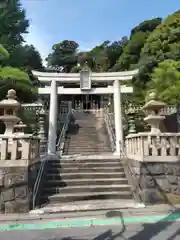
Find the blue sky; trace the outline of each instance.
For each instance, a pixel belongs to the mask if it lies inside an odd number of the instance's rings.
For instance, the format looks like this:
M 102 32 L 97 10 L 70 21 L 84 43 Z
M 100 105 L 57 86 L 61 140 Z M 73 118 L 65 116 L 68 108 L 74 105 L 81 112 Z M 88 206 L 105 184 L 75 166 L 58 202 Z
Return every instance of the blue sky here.
M 105 40 L 118 40 L 123 36 L 127 36 L 132 28 L 143 21 L 155 17 L 164 17 L 180 9 L 180 0 L 110 0 L 112 1 L 104 0 L 21 0 L 23 6 L 26 10 L 27 16 L 30 21 L 29 33 L 25 37 L 28 44 L 33 44 L 40 52 L 44 59 L 51 50 L 52 45 L 66 39 L 67 40 L 74 40 L 78 42 L 80 46 L 80 50 L 88 50 L 96 45 L 101 43 Z

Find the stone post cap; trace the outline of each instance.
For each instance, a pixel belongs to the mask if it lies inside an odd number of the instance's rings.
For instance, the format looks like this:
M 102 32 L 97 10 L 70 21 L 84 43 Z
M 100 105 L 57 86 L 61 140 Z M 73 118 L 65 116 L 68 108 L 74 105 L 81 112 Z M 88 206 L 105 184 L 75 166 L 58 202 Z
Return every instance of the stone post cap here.
M 144 110 L 160 110 L 160 109 L 165 107 L 168 105 L 165 103 L 157 100 L 157 94 L 156 96 L 155 92 L 151 92 L 149 95 L 149 101 L 141 108 Z
M 0 102 L 0 108 L 9 107 L 16 108 L 14 109 L 19 108 L 20 108 L 21 104 L 16 100 L 17 96 L 16 95 L 16 91 L 13 89 L 9 89 L 11 90 L 8 90 L 6 97 L 8 98 L 1 101 Z
M 9 89 L 11 90 L 8 90 L 7 94 L 7 98 L 10 99 L 16 99 L 16 91 L 13 89 Z

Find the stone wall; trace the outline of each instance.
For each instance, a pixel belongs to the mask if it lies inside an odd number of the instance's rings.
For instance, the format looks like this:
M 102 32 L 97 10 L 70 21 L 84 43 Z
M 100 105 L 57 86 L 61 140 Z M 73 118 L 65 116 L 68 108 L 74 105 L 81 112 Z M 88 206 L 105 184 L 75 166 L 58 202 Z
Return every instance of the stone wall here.
M 173 163 L 165 162 L 141 162 L 134 160 L 126 160 L 129 161 L 129 166 L 131 166 L 131 169 L 134 174 L 134 176 L 133 176 L 137 181 L 141 190 L 140 196 L 142 201 L 147 204 L 162 203 L 167 203 L 171 204 L 176 203 L 180 203 L 180 162 Z M 133 189 L 137 189 L 135 185 Z M 138 192 L 135 194 L 139 194 Z
M 24 213 L 29 212 L 32 206 L 32 192 L 39 166 L 39 162 L 30 166 L 22 167 L 16 166 L 18 167 L 0 167 L 0 213 Z

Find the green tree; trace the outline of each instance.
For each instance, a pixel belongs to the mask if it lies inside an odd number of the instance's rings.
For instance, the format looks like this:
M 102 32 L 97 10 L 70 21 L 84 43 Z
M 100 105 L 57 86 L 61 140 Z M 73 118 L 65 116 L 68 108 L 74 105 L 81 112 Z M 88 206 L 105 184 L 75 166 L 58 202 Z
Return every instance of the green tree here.
M 131 35 L 130 35 L 132 39 L 132 36 L 138 32 L 151 32 L 149 33 L 153 32 L 156 27 L 161 24 L 162 20 L 161 18 L 155 18 L 151 20 L 145 20 L 145 21 L 141 23 L 137 26 L 131 30 Z
M 9 54 L 7 50 L 0 44 L 0 57 L 1 59 L 9 57 Z
M 146 42 L 146 43 L 142 49 L 141 54 L 141 58 L 148 57 L 153 57 L 158 60 L 156 61 L 158 62 L 162 61 L 166 59 L 172 59 L 176 60 L 180 59 L 180 12 L 176 12 L 165 19 L 154 31 L 148 38 Z
M 42 58 L 41 57 L 39 53 L 35 48 L 33 45 L 17 45 L 14 49 L 12 53 L 9 58 L 10 59 L 4 60 L 3 64 L 6 66 L 7 65 L 9 65 L 13 67 L 26 69 L 31 70 L 43 70 Z
M 116 71 L 122 70 L 120 71 L 129 70 L 135 68 L 140 58 L 140 56 L 141 50 L 146 42 L 147 39 L 151 32 L 161 23 L 161 19 L 159 18 L 154 18 L 156 19 L 148 20 L 147 20 L 141 23 L 133 29 L 132 28 L 131 34 L 129 40 L 125 46 L 122 54 L 115 65 L 114 66 L 113 70 Z
M 158 65 L 157 64 L 166 59 L 180 60 L 180 12 L 176 12 L 165 19 L 153 32 L 148 38 L 143 48 L 142 49 L 140 59 L 138 65 L 141 69 L 140 75 L 139 76 L 138 81 L 142 81 L 145 85 L 150 79 L 150 77 L 154 67 Z
M 29 21 L 27 20 L 25 15 L 25 11 L 22 7 L 20 0 L 1 0 L 0 24 L 0 42 L 10 53 L 14 46 L 15 46 L 23 42 L 23 39 L 22 34 L 27 33 L 27 29 L 29 25 Z
M 110 71 L 116 63 L 119 58 L 123 52 L 123 50 L 128 41 L 128 38 L 127 37 L 123 37 L 122 39 L 118 41 L 114 41 L 107 46 L 106 50 L 109 61 L 109 65 Z
M 129 40 L 127 44 L 124 48 L 122 55 L 121 55 L 113 69 L 113 70 L 117 71 L 120 70 L 122 71 L 131 69 L 131 66 L 135 64 L 139 61 L 141 49 L 143 47 L 146 40 L 149 34 L 145 32 L 136 32 L 130 40 Z
M 136 78 L 133 79 L 133 83 L 135 91 L 134 92 L 135 96 L 140 99 L 144 99 L 144 91 L 151 80 L 151 75 L 155 67 L 161 62 L 167 59 L 178 60 L 180 59 L 180 12 L 176 12 L 165 19 L 149 36 L 146 41 L 146 42 L 141 50 L 140 58 L 138 64 L 135 66 L 140 69 L 140 71 Z
M 152 74 L 152 78 L 148 85 L 148 91 L 151 92 L 155 92 L 158 97 L 158 99 L 163 101 L 169 104 L 176 104 L 180 102 L 180 61 L 168 60 L 164 60 L 163 62 L 159 63 L 157 67 L 154 70 Z
M 12 88 L 16 90 L 19 98 L 22 102 L 33 102 L 37 97 L 36 90 L 33 85 L 29 78 L 28 74 L 24 72 L 19 69 L 10 67 L 2 67 L 4 68 L 0 68 L 0 93 L 1 99 L 4 98 L 8 90 L 8 89 Z
M 127 39 L 128 38 L 124 37 L 119 41 L 116 41 L 112 42 L 108 41 L 108 40 L 103 42 L 103 43 L 93 48 L 87 55 L 88 56 L 87 60 L 89 64 L 93 71 L 100 72 L 102 72 L 111 71 L 111 70 L 119 57 L 122 54 L 124 45 L 127 43 Z
M 52 53 L 48 55 L 47 59 L 46 59 L 48 63 L 48 66 L 56 66 L 63 67 L 65 73 L 66 72 L 71 72 L 71 69 L 75 66 L 77 65 L 78 55 L 77 57 L 77 52 L 79 45 L 74 41 L 65 40 L 57 44 L 53 45 L 52 49 Z

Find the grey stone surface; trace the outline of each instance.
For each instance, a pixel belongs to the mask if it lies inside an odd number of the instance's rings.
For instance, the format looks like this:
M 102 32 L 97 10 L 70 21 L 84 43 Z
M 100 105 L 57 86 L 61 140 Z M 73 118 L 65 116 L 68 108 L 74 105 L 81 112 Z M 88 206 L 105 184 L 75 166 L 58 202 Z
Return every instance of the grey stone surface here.
M 133 176 L 136 180 L 141 190 L 141 199 L 146 203 L 156 203 L 163 202 L 172 204 L 175 203 L 180 203 L 180 162 L 175 163 L 159 162 L 140 162 L 133 160 L 128 160 L 131 167 L 132 173 L 134 174 Z M 134 186 L 135 191 L 139 191 L 138 190 L 138 188 Z M 131 182 L 133 185 L 133 182 L 131 178 Z M 140 193 L 136 192 L 136 195 Z
M 8 167 L 4 168 L 2 167 L 0 168 L 1 176 L 0 197 L 0 213 L 15 213 L 28 212 L 31 208 L 31 203 L 32 191 L 37 174 L 38 166 L 39 168 L 39 162 L 28 167 Z

